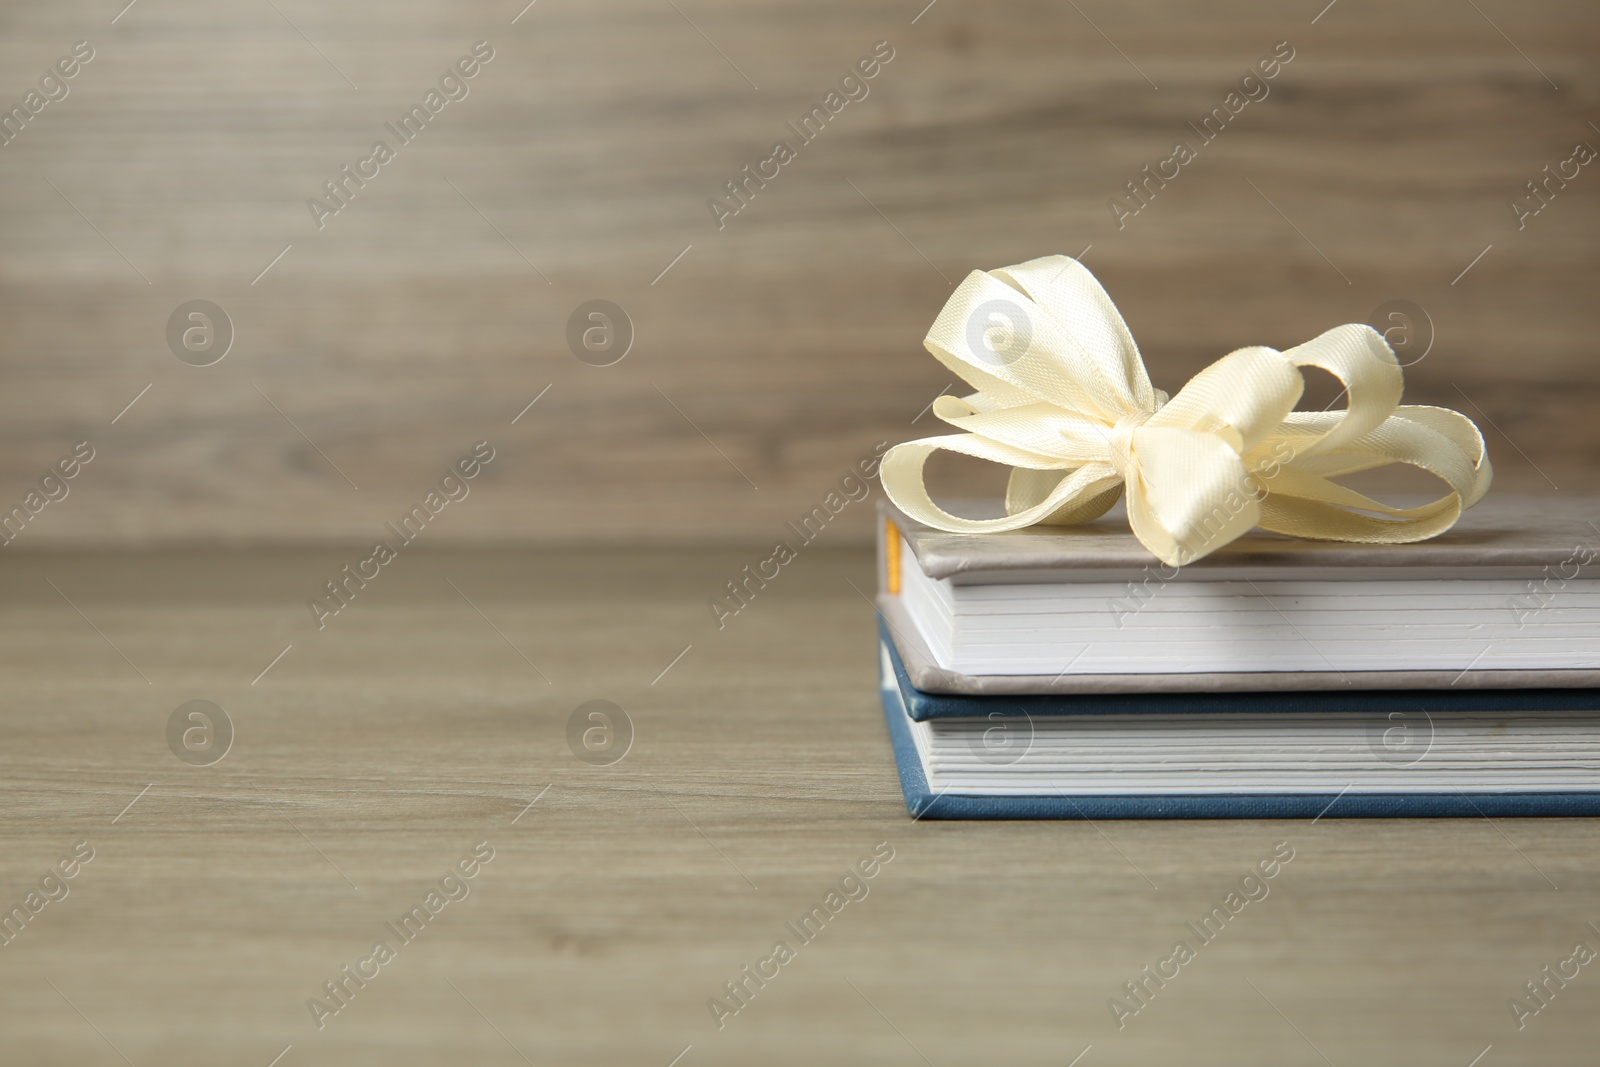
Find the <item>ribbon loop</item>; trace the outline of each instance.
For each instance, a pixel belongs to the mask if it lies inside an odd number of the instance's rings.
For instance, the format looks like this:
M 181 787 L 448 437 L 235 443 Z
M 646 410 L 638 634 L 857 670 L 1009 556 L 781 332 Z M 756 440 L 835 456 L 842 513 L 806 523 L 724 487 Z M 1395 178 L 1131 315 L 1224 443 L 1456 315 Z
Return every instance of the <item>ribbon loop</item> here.
M 1480 431 L 1468 418 L 1449 409 L 1400 405 L 1403 383 L 1400 365 L 1383 337 L 1367 325 L 1344 324 L 1283 352 L 1262 346 L 1239 349 L 1206 368 L 1170 399 L 1151 385 L 1136 344 L 1109 296 L 1086 268 L 1070 257 L 1050 256 L 992 272 L 974 271 L 957 287 L 924 340 L 929 353 L 977 390 L 966 397 L 940 397 L 934 415 L 968 433 L 904 442 L 884 455 L 881 484 L 894 503 L 915 520 L 949 532 L 999 532 L 1041 523 L 1061 525 L 1086 522 L 1104 513 L 1126 488 L 1129 525 L 1142 543 L 1169 566 L 1190 563 L 1227 544 L 1254 526 L 1305 538 L 1390 543 L 1421 540 L 1445 531 L 1488 490 L 1492 472 Z M 930 498 L 922 475 L 928 458 L 941 448 L 1012 466 L 1004 518 L 979 520 L 950 515 Z M 1395 509 L 1331 481 L 1333 477 L 1398 463 L 1423 469 L 1447 483 L 1449 494 L 1422 507 Z M 1306 365 L 1320 368 L 1341 379 L 1349 401 L 1344 411 L 1298 412 Z

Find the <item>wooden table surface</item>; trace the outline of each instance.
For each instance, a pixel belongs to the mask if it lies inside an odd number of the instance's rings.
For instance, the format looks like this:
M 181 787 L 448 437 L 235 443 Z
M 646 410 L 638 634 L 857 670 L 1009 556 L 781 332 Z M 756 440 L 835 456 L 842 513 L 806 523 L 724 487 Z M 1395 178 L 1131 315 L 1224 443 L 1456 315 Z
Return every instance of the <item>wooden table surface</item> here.
M 704 601 L 749 559 L 739 552 L 441 552 L 407 549 L 319 632 L 304 602 L 356 552 L 6 555 L 1 561 L 0 906 L 19 905 L 76 846 L 94 853 L 0 948 L 0 1024 L 6 1064 L 640 1064 L 845 1063 L 926 1064 L 1534 1064 L 1593 1063 L 1600 976 L 1587 966 L 1519 1030 L 1506 1002 L 1582 941 L 1600 947 L 1599 822 L 1567 820 L 912 823 L 904 808 L 875 691 L 870 557 L 808 549 L 719 632 Z M 1106 1002 L 1157 960 L 1282 841 L 1295 853 L 1270 886 L 1118 1029 Z M 633 723 L 632 749 L 609 767 L 580 762 L 567 742 L 569 716 L 591 698 L 615 702 Z M 166 741 L 169 716 L 188 700 L 214 701 L 234 726 L 231 749 L 210 767 L 180 761 Z M 876 849 L 893 856 L 808 944 L 788 931 Z M 413 937 L 403 944 L 386 925 L 420 905 L 472 848 L 494 852 Z M 782 940 L 794 953 L 720 1028 L 707 1003 Z M 347 966 L 374 975 L 320 1022 L 307 1003 Z M 366 963 L 380 938 L 392 946 L 388 963 Z

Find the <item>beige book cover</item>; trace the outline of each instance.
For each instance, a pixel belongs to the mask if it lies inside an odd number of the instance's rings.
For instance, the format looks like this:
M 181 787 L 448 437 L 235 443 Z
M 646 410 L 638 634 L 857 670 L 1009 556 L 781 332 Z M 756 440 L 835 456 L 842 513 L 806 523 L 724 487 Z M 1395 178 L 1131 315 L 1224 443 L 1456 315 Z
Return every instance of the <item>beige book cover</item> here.
M 914 686 L 929 693 L 986 694 L 1398 689 L 1600 687 L 1600 669 L 1247 672 L 1163 674 L 968 675 L 940 668 L 901 602 L 903 568 L 916 567 L 930 578 L 962 584 L 1125 582 L 1135 587 L 1186 582 L 1304 579 L 1378 583 L 1420 578 L 1515 580 L 1518 594 L 1507 598 L 1506 611 L 1535 613 L 1560 599 L 1564 592 L 1600 580 L 1600 495 L 1492 493 L 1445 534 L 1420 543 L 1372 545 L 1295 539 L 1256 530 L 1186 568 L 1164 567 L 1131 535 L 1119 507 L 1094 522 L 1074 527 L 1037 527 L 995 534 L 952 534 L 914 523 L 886 500 L 878 504 L 879 606 Z M 1001 514 L 998 501 L 952 505 L 960 514 Z

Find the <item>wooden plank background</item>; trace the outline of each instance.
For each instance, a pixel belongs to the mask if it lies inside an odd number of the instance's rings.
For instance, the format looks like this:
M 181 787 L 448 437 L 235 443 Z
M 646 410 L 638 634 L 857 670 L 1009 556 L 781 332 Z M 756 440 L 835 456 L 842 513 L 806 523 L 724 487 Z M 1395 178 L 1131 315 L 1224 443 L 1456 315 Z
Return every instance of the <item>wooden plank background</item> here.
M 1595 5 L 1569 0 L 1524 4 L 1313 2 L 973 3 L 870 2 L 571 2 L 338 3 L 73 2 L 0 8 L 0 102 L 16 103 L 55 59 L 86 38 L 96 56 L 0 155 L 0 500 L 8 506 L 79 439 L 95 443 L 97 460 L 22 536 L 36 546 L 367 540 L 418 500 L 472 441 L 491 439 L 500 458 L 429 537 L 441 543 L 769 539 L 877 443 L 932 431 L 919 413 L 950 380 L 919 344 L 951 287 L 969 270 L 1082 249 L 1126 314 L 1158 384 L 1173 390 L 1208 361 L 1249 342 L 1287 346 L 1400 298 L 1423 306 L 1437 329 L 1431 353 L 1408 371 L 1408 397 L 1481 415 L 1503 486 L 1600 487 L 1600 378 L 1593 345 L 1599 169 L 1587 166 L 1520 232 L 1506 201 L 1581 140 L 1600 146 Z M 896 51 L 870 88 L 720 232 L 704 203 L 881 40 Z M 449 106 L 320 232 L 304 205 L 481 38 L 496 50 L 463 99 Z M 1106 201 L 1221 100 L 1256 59 L 1287 39 L 1296 58 L 1146 209 L 1119 231 Z M 166 350 L 165 321 L 178 303 L 200 297 L 221 304 L 236 327 L 232 351 L 213 367 L 188 367 Z M 568 314 L 595 297 L 623 305 L 638 333 L 628 358 L 607 369 L 579 363 L 564 342 Z M 840 543 L 867 532 L 861 507 L 840 520 Z

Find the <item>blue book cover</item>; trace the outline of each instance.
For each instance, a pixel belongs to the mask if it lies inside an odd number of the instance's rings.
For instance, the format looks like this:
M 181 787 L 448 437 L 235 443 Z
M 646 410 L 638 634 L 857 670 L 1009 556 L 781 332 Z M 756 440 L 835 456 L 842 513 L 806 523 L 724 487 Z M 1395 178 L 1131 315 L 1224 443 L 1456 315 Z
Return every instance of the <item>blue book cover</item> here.
M 983 794 L 964 789 L 931 787 L 913 730 L 918 728 L 909 710 L 914 701 L 928 697 L 911 688 L 892 644 L 885 634 L 880 651 L 881 672 L 880 693 L 909 814 L 918 819 L 1320 818 L 1421 817 L 1555 817 L 1600 815 L 1600 784 L 1593 789 L 1562 791 L 1485 791 L 1459 788 L 1428 792 L 1376 792 L 1345 789 L 1322 792 L 1241 793 L 1209 792 L 1202 794 L 1163 793 L 1100 795 L 1054 791 L 1033 795 L 1013 789 L 1003 793 Z M 1019 719 L 1016 697 L 965 697 L 971 720 L 990 721 L 991 712 Z M 1600 783 L 1600 774 L 1590 771 L 1588 779 Z M 1599 714 L 1593 721 L 1600 737 Z M 1281 703 L 1270 710 L 1283 711 Z

